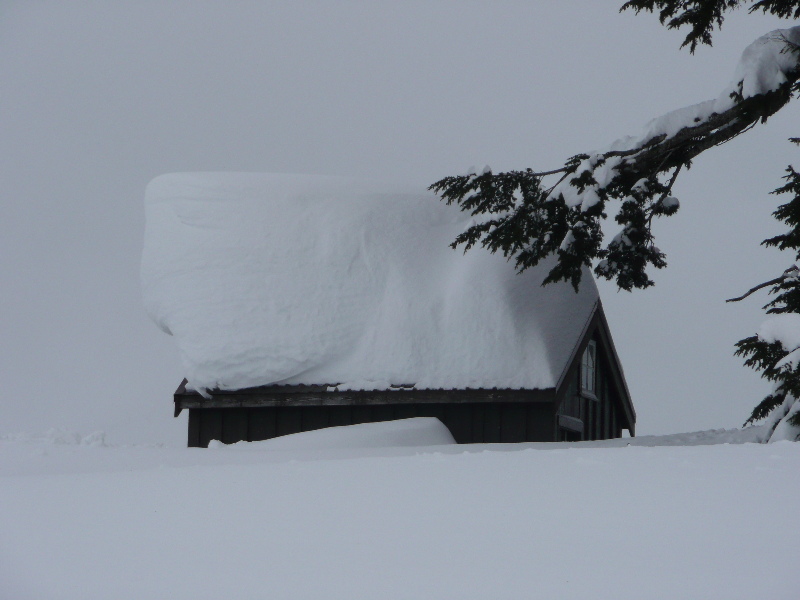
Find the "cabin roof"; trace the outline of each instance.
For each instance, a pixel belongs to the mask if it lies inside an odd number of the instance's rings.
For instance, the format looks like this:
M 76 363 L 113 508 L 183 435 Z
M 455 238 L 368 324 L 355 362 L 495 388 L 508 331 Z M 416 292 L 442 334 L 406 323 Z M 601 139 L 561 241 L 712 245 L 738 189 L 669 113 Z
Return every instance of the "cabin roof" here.
M 234 390 L 275 384 L 316 385 L 336 382 L 338 391 L 380 389 L 413 385 L 417 389 L 555 389 L 572 360 L 598 305 L 598 291 L 588 269 L 578 294 L 568 284 L 540 285 L 551 265 L 548 261 L 519 275 L 505 258 L 477 248 L 465 254 L 448 246 L 470 223 L 470 217 L 427 192 L 341 178 L 239 173 L 166 174 L 150 183 L 146 195 L 146 226 L 141 279 L 147 311 L 158 325 L 176 338 L 190 385 L 196 389 Z

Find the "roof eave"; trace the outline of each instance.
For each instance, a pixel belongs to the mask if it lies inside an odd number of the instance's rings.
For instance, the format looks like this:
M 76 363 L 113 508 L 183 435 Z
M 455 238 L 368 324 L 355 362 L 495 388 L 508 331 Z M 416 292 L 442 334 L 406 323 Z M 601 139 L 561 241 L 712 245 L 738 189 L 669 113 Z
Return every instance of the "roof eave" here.
M 290 386 L 264 386 L 239 390 L 220 390 L 210 392 L 210 398 L 206 398 L 194 391 L 186 390 L 185 379 L 174 395 L 176 417 L 185 408 L 218 408 L 284 406 L 297 406 L 391 404 L 477 403 L 486 402 L 535 403 L 551 403 L 555 401 L 555 388 L 533 389 L 408 389 L 338 391 L 326 385 Z

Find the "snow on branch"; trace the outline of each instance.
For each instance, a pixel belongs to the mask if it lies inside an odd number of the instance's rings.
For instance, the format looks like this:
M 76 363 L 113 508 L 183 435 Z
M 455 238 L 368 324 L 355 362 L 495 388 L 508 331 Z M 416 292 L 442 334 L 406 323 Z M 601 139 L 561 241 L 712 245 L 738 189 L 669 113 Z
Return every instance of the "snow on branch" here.
M 582 266 L 596 262 L 595 274 L 616 281 L 621 289 L 644 288 L 654 284 L 647 274 L 647 267 L 665 267 L 665 256 L 655 245 L 651 228 L 654 217 L 673 215 L 680 205 L 671 193 L 680 170 L 701 153 L 730 140 L 773 115 L 800 92 L 800 27 L 769 32 L 745 48 L 730 84 L 714 99 L 673 111 L 651 121 L 640 135 L 621 138 L 602 150 L 573 156 L 561 168 L 539 172 L 530 170 L 493 174 L 489 168 L 482 172 L 444 178 L 429 187 L 448 203 L 455 203 L 478 219 L 452 243 L 454 247 L 463 244 L 467 250 L 477 243 L 514 259 L 519 271 L 533 266 L 552 253 L 559 259 L 543 283 L 568 280 L 578 289 Z M 602 220 L 606 218 L 606 205 L 611 199 L 622 202 L 614 220 L 622 227 L 618 235 L 603 246 Z M 552 185 L 544 185 L 545 178 L 559 176 Z

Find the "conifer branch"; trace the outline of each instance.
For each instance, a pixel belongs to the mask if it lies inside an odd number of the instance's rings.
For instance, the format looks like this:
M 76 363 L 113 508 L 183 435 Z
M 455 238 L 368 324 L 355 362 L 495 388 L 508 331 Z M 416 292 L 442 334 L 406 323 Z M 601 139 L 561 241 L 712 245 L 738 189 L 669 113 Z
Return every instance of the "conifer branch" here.
M 454 203 L 474 216 L 485 214 L 492 217 L 472 226 L 455 240 L 454 247 L 463 244 L 468 249 L 479 243 L 493 252 L 500 251 L 509 259 L 513 258 L 519 271 L 535 266 L 547 256 L 556 255 L 559 261 L 545 279 L 545 283 L 563 280 L 579 286 L 584 268 L 596 261 L 595 275 L 615 280 L 621 289 L 645 288 L 654 284 L 647 273 L 648 267 L 663 268 L 666 264 L 665 255 L 655 246 L 651 227 L 654 216 L 672 216 L 678 209 L 678 203 L 664 204 L 683 168 L 689 167 L 696 155 L 730 140 L 776 113 L 799 91 L 800 68 L 786 74 L 786 81 L 774 91 L 743 98 L 739 95 L 726 110 L 705 116 L 671 134 L 661 133 L 624 148 L 593 154 L 578 154 L 567 160 L 561 168 L 544 171 L 490 172 L 445 178 L 429 186 L 449 204 Z M 605 204 L 615 198 L 623 203 L 615 219 L 622 227 L 621 233 L 604 246 L 600 222 L 607 218 Z M 542 179 L 554 175 L 560 175 L 554 184 L 545 186 Z M 672 170 L 669 181 L 661 181 Z

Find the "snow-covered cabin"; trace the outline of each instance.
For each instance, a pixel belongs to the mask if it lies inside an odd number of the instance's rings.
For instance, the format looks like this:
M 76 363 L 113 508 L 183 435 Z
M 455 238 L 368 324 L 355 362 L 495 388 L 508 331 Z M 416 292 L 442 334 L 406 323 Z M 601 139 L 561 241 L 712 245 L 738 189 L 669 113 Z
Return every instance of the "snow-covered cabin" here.
M 235 173 L 194 173 L 159 176 L 147 188 L 142 280 L 146 310 L 162 330 L 176 338 L 187 376 L 174 395 L 175 414 L 189 409 L 189 446 L 206 446 L 210 440 L 252 441 L 330 426 L 422 416 L 438 416 L 459 442 L 509 442 L 619 438 L 623 428 L 634 434 L 635 414 L 594 282 L 588 271 L 578 294 L 567 284 L 540 286 L 549 264 L 517 274 L 509 262 L 482 249 L 455 252 L 448 245 L 469 223 L 470 217 L 426 192 L 333 177 Z

